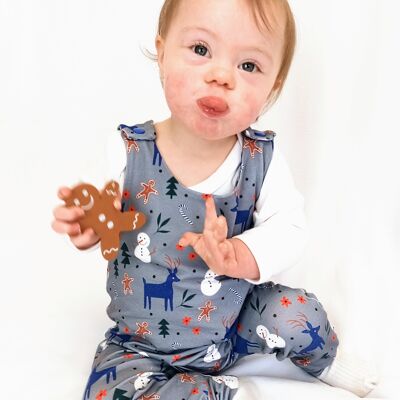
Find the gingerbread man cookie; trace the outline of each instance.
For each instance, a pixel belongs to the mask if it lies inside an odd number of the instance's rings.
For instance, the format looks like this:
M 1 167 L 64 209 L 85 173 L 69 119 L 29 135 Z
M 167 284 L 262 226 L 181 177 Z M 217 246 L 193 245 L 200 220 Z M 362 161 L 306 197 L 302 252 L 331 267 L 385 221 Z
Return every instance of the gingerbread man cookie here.
M 116 209 L 114 205 L 114 201 L 121 198 L 118 183 L 114 181 L 110 181 L 105 186 L 101 193 L 92 184 L 82 183 L 74 187 L 70 196 L 64 200 L 68 207 L 73 206 L 81 207 L 85 212 L 84 217 L 79 221 L 82 231 L 90 227 L 100 238 L 102 255 L 107 260 L 112 260 L 117 256 L 119 249 L 119 236 L 120 232 L 134 230 L 143 226 L 146 221 L 146 217 L 143 213 L 135 211 L 123 212 Z

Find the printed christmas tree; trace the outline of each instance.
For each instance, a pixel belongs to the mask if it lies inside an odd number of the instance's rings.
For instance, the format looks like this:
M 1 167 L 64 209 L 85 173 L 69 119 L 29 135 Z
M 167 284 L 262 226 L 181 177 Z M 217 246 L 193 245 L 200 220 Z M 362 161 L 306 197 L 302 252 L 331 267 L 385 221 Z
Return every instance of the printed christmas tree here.
M 118 264 L 118 260 L 116 258 L 114 261 L 114 276 L 117 277 L 119 276 Z
M 122 246 L 121 245 L 122 255 L 123 258 L 121 262 L 124 266 L 124 270 L 125 268 L 127 267 L 125 266 L 130 264 L 130 260 L 128 260 L 132 257 L 129 253 L 129 249 L 126 243 L 124 242 Z
M 164 319 L 162 319 L 159 323 L 159 328 L 160 332 L 159 335 L 161 335 L 165 338 L 166 335 L 170 335 L 168 327 L 169 323 Z
M 113 395 L 113 400 L 131 400 L 131 397 L 124 396 L 125 393 L 127 393 L 127 391 L 119 389 L 115 389 L 114 396 Z
M 171 200 L 174 196 L 177 196 L 176 189 L 177 191 L 177 185 L 180 183 L 173 177 L 166 181 L 169 183 L 167 187 L 168 191 L 167 191 L 166 195 L 169 195 Z

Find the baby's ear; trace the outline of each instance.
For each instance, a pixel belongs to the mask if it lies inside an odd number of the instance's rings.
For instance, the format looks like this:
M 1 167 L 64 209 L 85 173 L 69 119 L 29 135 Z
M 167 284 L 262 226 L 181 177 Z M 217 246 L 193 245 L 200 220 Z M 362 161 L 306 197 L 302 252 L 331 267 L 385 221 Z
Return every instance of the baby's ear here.
M 159 35 L 157 35 L 155 39 L 155 45 L 157 53 L 157 60 L 160 72 L 160 78 L 162 78 L 163 74 L 163 64 L 164 58 L 165 40 Z
M 275 82 L 272 90 L 277 91 L 281 88 L 282 84 L 282 80 L 281 78 L 277 78 Z

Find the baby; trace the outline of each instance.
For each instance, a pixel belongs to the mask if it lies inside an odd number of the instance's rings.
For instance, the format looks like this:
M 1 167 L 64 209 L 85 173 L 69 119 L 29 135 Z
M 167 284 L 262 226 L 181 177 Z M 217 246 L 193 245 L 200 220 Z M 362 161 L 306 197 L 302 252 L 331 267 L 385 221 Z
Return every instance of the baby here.
M 307 235 L 302 220 L 302 199 L 295 189 L 285 163 L 274 147 L 274 132 L 258 131 L 250 127 L 280 94 L 289 70 L 295 46 L 295 28 L 292 13 L 286 0 L 166 0 L 161 11 L 155 44 L 161 81 L 171 115 L 167 120 L 156 123 L 149 121 L 131 126 L 120 125 L 119 130 L 125 145 L 123 195 L 116 208 L 139 210 L 147 216 L 147 222 L 140 230 L 121 234 L 119 254 L 108 266 L 107 290 L 111 298 L 107 313 L 115 323 L 97 349 L 91 373 L 84 394 L 83 399 L 247 399 L 246 390 L 238 378 L 223 373 L 240 358 L 253 353 L 275 354 L 279 361 L 287 358 L 304 371 L 331 384 L 339 385 L 331 375 L 339 341 L 321 304 L 313 294 L 271 282 L 270 277 L 292 265 L 300 254 Z M 100 240 L 90 228 L 81 233 L 78 222 L 84 212 L 78 207 L 59 206 L 54 210 L 53 230 L 69 235 L 73 244 L 81 250 L 91 247 Z M 66 199 L 72 191 L 64 186 L 59 191 L 59 198 Z

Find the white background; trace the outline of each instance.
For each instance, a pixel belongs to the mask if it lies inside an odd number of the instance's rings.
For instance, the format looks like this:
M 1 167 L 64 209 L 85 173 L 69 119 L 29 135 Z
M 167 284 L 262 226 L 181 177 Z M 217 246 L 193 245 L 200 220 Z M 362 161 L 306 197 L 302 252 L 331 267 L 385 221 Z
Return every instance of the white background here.
M 168 116 L 155 64 L 142 54 L 141 47 L 154 51 L 153 42 L 158 14 L 162 1 L 0 0 L 0 125 L 1 217 L 0 246 L 2 258 L 1 278 L 1 398 L 12 393 L 35 399 L 79 399 L 86 382 L 95 348 L 110 324 L 105 314 L 108 298 L 105 289 L 106 267 L 98 253 L 81 254 L 68 246 L 64 239 L 51 231 L 52 210 L 58 203 L 56 192 L 60 185 L 72 185 L 83 179 L 102 186 L 106 166 L 101 162 L 107 137 L 120 123 L 131 124 L 151 119 L 160 120 Z M 277 279 L 287 284 L 306 288 L 317 295 L 328 311 L 344 348 L 377 363 L 384 377 L 392 375 L 398 370 L 399 342 L 400 215 L 399 154 L 399 3 L 395 0 L 291 0 L 298 26 L 298 44 L 295 61 L 282 96 L 270 112 L 260 120 L 258 127 L 278 132 L 276 143 L 286 156 L 298 187 L 305 197 L 311 238 L 303 259 L 295 268 Z

